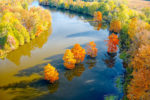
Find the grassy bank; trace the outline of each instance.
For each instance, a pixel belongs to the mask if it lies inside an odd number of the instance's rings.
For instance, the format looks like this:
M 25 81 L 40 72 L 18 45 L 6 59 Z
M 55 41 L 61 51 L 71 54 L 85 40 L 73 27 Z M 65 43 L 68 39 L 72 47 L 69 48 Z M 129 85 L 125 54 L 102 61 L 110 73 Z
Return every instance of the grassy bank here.
M 3 58 L 8 53 L 13 50 L 17 49 L 20 46 L 30 42 L 30 41 L 36 37 L 37 37 L 45 31 L 49 29 L 49 27 L 51 24 L 51 17 L 49 11 L 46 10 L 39 7 L 34 7 L 30 8 L 28 7 L 29 1 L 27 0 L 23 0 L 7 1 L 4 0 L 0 1 L 0 22 L 1 20 L 0 27 L 0 57 Z

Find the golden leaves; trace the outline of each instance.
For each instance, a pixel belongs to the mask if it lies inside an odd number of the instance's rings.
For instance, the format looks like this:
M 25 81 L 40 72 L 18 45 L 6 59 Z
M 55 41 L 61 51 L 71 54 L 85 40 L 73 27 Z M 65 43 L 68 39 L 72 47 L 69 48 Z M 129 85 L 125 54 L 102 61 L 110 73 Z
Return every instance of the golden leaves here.
M 55 68 L 54 66 L 53 68 L 53 66 L 49 64 L 44 67 L 45 76 L 45 80 L 51 81 L 50 82 L 50 83 L 54 83 L 55 81 L 59 79 L 59 74 Z
M 86 54 L 85 49 L 84 49 L 79 45 L 81 44 L 75 44 L 73 48 L 72 47 L 71 51 L 74 55 L 75 60 L 76 58 L 76 63 L 79 63 L 84 61 L 85 55 Z
M 138 22 L 137 24 L 137 18 L 132 18 L 130 23 L 129 26 L 128 33 L 131 39 L 133 39 L 133 38 L 135 35 L 137 31 L 137 26 Z
M 119 33 L 121 30 L 121 22 L 120 21 L 116 19 L 117 20 L 113 20 L 111 21 L 109 30 L 114 32 Z
M 63 58 L 64 62 L 64 66 L 68 69 L 71 69 L 75 68 L 76 59 L 75 59 L 73 54 L 70 49 L 67 49 L 65 53 Z

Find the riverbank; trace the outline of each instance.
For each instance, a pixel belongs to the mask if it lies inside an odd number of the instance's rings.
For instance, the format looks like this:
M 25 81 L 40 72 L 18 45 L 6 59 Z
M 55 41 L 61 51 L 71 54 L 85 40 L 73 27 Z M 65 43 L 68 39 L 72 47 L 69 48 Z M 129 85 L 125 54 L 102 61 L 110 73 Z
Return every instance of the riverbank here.
M 51 17 L 50 13 L 46 10 L 40 7 L 30 7 L 29 9 L 29 2 L 25 1 L 23 2 L 16 0 L 18 1 L 8 2 L 0 2 L 0 10 L 1 18 L 0 16 L 1 21 L 0 26 L 0 58 L 4 58 L 8 53 L 18 48 L 26 43 L 28 43 L 35 38 L 39 36 L 49 30 L 51 23 Z

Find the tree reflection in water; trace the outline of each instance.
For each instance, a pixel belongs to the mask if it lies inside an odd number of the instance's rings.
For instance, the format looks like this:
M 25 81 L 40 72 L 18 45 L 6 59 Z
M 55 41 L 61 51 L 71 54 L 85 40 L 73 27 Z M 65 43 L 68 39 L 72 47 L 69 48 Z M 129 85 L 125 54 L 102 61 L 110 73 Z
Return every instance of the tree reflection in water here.
M 108 51 L 106 55 L 105 53 L 106 59 L 103 59 L 103 60 L 107 66 L 107 67 L 112 68 L 114 65 L 116 60 L 115 56 L 116 58 L 117 53 L 110 53 Z
M 97 60 L 96 62 L 96 57 L 92 58 L 89 56 L 87 56 L 87 59 L 86 64 L 87 64 L 89 69 L 91 69 L 96 66 Z
M 78 64 L 77 64 L 74 69 L 70 70 L 67 70 L 64 74 L 64 76 L 68 79 L 66 80 L 73 81 L 71 80 L 75 77 L 80 77 L 85 70 L 84 64 L 80 64 L 82 63 Z
M 102 25 L 102 23 L 100 22 L 95 22 L 94 29 L 98 31 L 101 29 Z
M 26 56 L 31 57 L 31 51 L 36 49 L 37 48 L 42 48 L 45 43 L 47 42 L 50 35 L 52 31 L 52 27 L 50 27 L 49 31 L 46 32 L 42 34 L 38 37 L 31 41 L 31 42 L 19 47 L 17 50 L 10 52 L 6 58 L 8 59 L 17 65 L 20 65 L 20 60 L 22 56 Z
M 59 87 L 59 81 L 57 81 L 52 84 L 48 84 L 48 89 L 51 94 L 55 93 L 58 89 Z

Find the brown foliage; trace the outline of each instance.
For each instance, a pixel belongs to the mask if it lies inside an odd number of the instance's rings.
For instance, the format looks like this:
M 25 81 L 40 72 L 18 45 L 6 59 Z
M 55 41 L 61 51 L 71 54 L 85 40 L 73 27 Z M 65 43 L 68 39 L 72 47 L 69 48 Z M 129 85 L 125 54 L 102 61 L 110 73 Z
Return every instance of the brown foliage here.
M 150 96 L 150 74 L 149 76 L 150 72 L 150 69 L 140 68 L 142 69 L 137 70 L 139 71 L 134 70 L 133 74 L 132 72 L 133 78 L 130 83 L 130 85 L 128 85 L 128 93 L 127 98 L 128 96 L 129 100 L 149 100 Z

